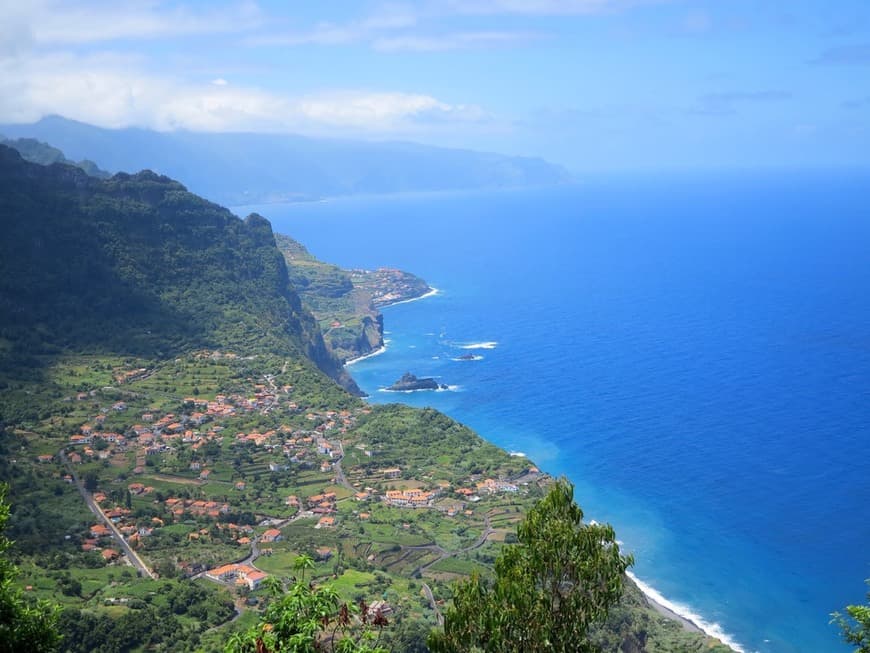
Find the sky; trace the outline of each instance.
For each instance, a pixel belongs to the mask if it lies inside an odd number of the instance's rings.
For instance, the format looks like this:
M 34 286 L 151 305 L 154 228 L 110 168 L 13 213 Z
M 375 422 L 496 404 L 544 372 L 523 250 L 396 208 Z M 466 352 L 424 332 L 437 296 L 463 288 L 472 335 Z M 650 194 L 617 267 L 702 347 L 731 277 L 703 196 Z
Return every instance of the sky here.
M 397 140 L 542 157 L 576 171 L 647 170 L 721 168 L 870 166 L 870 0 L 423 0 L 415 2 L 285 0 L 205 1 L 201 2 L 0 0 L 0 123 L 28 123 L 52 113 L 108 128 L 135 126 L 161 130 L 276 132 L 370 140 Z

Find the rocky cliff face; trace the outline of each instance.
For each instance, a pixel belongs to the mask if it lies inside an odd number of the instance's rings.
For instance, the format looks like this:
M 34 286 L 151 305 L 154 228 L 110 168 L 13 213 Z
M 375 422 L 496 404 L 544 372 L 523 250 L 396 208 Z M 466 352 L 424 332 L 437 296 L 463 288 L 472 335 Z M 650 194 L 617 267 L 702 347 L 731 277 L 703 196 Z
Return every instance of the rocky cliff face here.
M 430 290 L 425 281 L 407 272 L 384 268 L 373 270 L 343 270 L 336 266 L 319 261 L 299 243 L 288 236 L 277 234 L 276 241 L 287 262 L 291 282 L 300 294 L 304 306 L 308 308 L 318 320 L 328 348 L 339 360 L 348 361 L 369 354 L 383 346 L 383 318 L 378 309 L 389 304 L 421 296 Z
M 255 214 L 242 221 L 227 210 L 190 193 L 179 183 L 146 170 L 134 175 L 120 173 L 105 181 L 89 176 L 76 167 L 60 164 L 44 166 L 24 161 L 16 151 L 0 145 L 0 227 L 5 235 L 0 242 L 0 336 L 14 345 L 4 351 L 37 354 L 89 351 L 160 358 L 196 348 L 220 348 L 246 353 L 269 351 L 292 357 L 303 357 L 354 392 L 359 390 L 327 348 L 317 324 L 292 287 L 284 260 L 276 246 L 269 221 Z

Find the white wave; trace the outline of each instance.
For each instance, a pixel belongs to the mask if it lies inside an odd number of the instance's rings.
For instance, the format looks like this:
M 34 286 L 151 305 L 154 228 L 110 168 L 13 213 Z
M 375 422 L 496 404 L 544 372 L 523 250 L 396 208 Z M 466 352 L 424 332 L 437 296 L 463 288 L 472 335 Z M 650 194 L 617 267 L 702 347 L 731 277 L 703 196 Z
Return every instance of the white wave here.
M 474 355 L 470 357 L 455 357 L 451 359 L 454 361 L 460 361 L 462 362 L 483 360 L 484 356 L 480 355 Z
M 457 385 L 450 385 L 448 384 L 446 388 L 439 387 L 437 390 L 438 392 L 453 391 L 453 392 L 461 390 L 461 386 Z
M 388 340 L 384 340 L 384 345 L 368 354 L 349 360 L 345 362 L 345 366 L 350 366 L 356 363 L 382 354 L 386 352 Z
M 487 342 L 471 343 L 460 345 L 461 349 L 473 350 L 478 349 L 495 349 L 499 343 L 495 341 L 485 341 Z
M 381 307 L 386 308 L 398 305 L 417 301 L 425 299 L 439 294 L 439 289 L 432 287 L 429 291 L 417 297 L 412 298 L 391 303 Z
M 654 588 L 640 580 L 632 572 L 625 572 L 649 599 L 690 622 L 699 628 L 708 635 L 718 639 L 739 653 L 746 653 L 745 649 L 735 642 L 722 628 L 718 623 L 709 623 L 687 606 L 670 601 Z

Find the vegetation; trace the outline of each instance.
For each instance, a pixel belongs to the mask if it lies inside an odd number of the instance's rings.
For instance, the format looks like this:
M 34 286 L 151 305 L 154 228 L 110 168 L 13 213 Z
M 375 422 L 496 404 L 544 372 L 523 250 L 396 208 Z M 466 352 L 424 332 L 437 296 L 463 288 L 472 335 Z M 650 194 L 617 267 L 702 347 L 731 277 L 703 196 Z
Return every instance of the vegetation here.
M 870 653 L 870 591 L 867 595 L 868 605 L 851 605 L 846 607 L 847 616 L 837 613 L 832 614 L 833 622 L 840 627 L 843 638 L 846 643 L 858 646 L 854 653 Z M 866 581 L 870 585 L 870 578 Z
M 428 644 L 434 653 L 457 653 L 465 651 L 517 652 L 550 651 L 566 653 L 597 650 L 588 638 L 590 626 L 606 617 L 608 611 L 621 597 L 625 570 L 633 563 L 631 556 L 621 555 L 611 526 L 583 524 L 583 511 L 573 502 L 573 487 L 564 480 L 554 484 L 545 498 L 532 508 L 518 528 L 518 544 L 506 546 L 495 562 L 495 579 L 490 583 L 476 573 L 456 586 L 452 607 L 447 611 L 443 632 L 433 633 Z
M 383 318 L 377 308 L 420 296 L 431 290 L 425 281 L 409 273 L 398 270 L 382 268 L 377 270 L 343 270 L 338 267 L 318 260 L 301 244 L 288 236 L 276 234 L 276 243 L 283 254 L 287 263 L 291 282 L 298 292 L 304 305 L 318 320 L 328 348 L 342 361 L 360 357 L 383 345 Z
M 143 598 L 135 598 L 114 606 L 113 612 L 97 612 L 70 607 L 60 614 L 59 627 L 64 634 L 63 650 L 70 653 L 119 653 L 146 646 L 177 650 L 193 650 L 200 645 L 202 633 L 210 627 L 226 622 L 234 615 L 233 603 L 214 588 L 191 582 L 164 581 L 148 584 L 149 591 L 143 594 Z
M 25 376 L 36 374 L 41 366 L 36 356 L 55 356 L 66 351 L 165 359 L 187 350 L 206 347 L 228 347 L 239 353 L 271 352 L 313 361 L 325 372 L 355 389 L 339 362 L 326 349 L 317 325 L 290 285 L 283 257 L 276 249 L 270 223 L 256 214 L 242 221 L 227 210 L 187 192 L 181 184 L 148 171 L 99 181 L 70 166 L 45 167 L 26 162 L 13 150 L 0 145 L 0 220 L 5 238 L 0 243 L 0 323 L 0 364 Z
M 25 160 L 42 165 L 47 165 L 58 163 L 73 165 L 81 169 L 91 176 L 104 179 L 112 175 L 101 169 L 92 161 L 86 159 L 78 162 L 74 162 L 66 158 L 62 151 L 43 142 L 32 138 L 6 139 L 0 137 L 0 144 L 16 149 Z
M 147 172 L 99 181 L 65 165 L 36 166 L 0 145 L 0 319 L 0 476 L 9 484 L 13 505 L 7 530 L 16 545 L 3 551 L 4 580 L 15 565 L 25 593 L 11 592 L 12 604 L 54 620 L 47 604 L 63 606 L 56 623 L 66 651 L 221 651 L 232 637 L 241 646 L 340 646 L 421 653 L 441 610 L 454 595 L 454 582 L 465 578 L 487 596 L 498 596 L 493 563 L 515 575 L 530 572 L 524 555 L 501 552 L 514 541 L 533 552 L 516 529 L 535 501 L 545 495 L 552 480 L 521 458 L 513 458 L 442 413 L 396 405 L 369 406 L 336 385 L 322 370 L 340 379 L 337 360 L 326 351 L 317 321 L 303 307 L 267 222 L 256 215 L 245 221 L 185 191 L 177 182 Z M 714 643 L 654 614 L 631 584 L 605 624 L 588 635 L 603 650 L 649 651 L 716 650 Z M 279 597 L 265 588 L 276 579 L 290 589 Z M 311 629 L 310 604 L 327 620 Z M 96 519 L 83 499 L 96 503 L 107 517 Z M 562 533 L 543 517 L 535 529 Z M 534 594 L 519 594 L 534 608 Z M 378 613 L 390 623 L 372 623 Z
M 285 591 L 280 582 L 274 579 L 270 584 L 271 599 L 259 622 L 247 631 L 233 636 L 227 643 L 226 653 L 313 653 L 317 651 L 334 651 L 338 653 L 388 653 L 379 644 L 378 632 L 387 624 L 386 618 L 378 611 L 373 611 L 362 601 L 357 607 L 341 601 L 339 593 L 327 585 L 322 586 L 306 583 L 303 576 Z M 300 555 L 293 566 L 298 570 L 314 569 L 313 559 Z
M 8 559 L 8 551 L 12 543 L 4 534 L 9 515 L 9 505 L 6 500 L 8 487 L 4 484 L 0 484 L 0 653 L 16 653 L 24 650 L 40 653 L 55 650 L 60 638 L 57 626 L 57 607 L 45 601 L 29 602 L 24 599 L 20 590 L 16 585 L 18 570 Z

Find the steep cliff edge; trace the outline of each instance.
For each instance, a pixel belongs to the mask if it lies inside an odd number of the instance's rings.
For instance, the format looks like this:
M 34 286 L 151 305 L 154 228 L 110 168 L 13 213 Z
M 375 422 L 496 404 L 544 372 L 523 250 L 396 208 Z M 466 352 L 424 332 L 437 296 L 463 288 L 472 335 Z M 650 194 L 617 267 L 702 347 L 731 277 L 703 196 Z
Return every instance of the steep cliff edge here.
M 0 145 L 0 223 L 4 235 L 0 247 L 0 357 L 61 354 L 67 350 L 163 358 L 196 348 L 221 348 L 252 355 L 264 350 L 290 357 L 307 358 L 321 370 L 352 391 L 360 391 L 326 347 L 317 324 L 291 286 L 284 259 L 276 247 L 270 223 L 256 213 L 242 221 L 226 209 L 188 192 L 180 183 L 146 170 L 134 175 L 120 173 L 107 180 L 94 178 L 75 167 L 58 163 L 47 166 L 26 162 L 15 150 Z
M 408 272 L 387 268 L 372 270 L 343 270 L 337 266 L 320 261 L 298 242 L 286 235 L 276 234 L 276 242 L 287 263 L 291 282 L 301 297 L 303 304 L 318 320 L 327 346 L 336 357 L 344 362 L 370 354 L 383 345 L 383 317 L 378 309 L 391 304 L 419 297 L 432 290 L 425 281 Z

